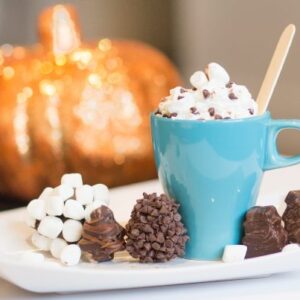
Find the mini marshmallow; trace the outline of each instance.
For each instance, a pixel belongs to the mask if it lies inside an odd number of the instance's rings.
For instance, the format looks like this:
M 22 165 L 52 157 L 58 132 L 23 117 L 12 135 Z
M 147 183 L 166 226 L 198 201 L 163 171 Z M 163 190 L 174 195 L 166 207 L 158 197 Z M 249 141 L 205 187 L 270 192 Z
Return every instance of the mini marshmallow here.
M 57 217 L 51 216 L 46 216 L 46 217 L 42 219 L 38 227 L 38 232 L 46 237 L 53 239 L 58 237 L 58 236 L 61 232 L 63 228 L 63 223 L 61 219 Z
M 52 194 L 54 189 L 50 187 L 46 187 L 42 192 L 39 197 L 39 199 L 44 199 Z
M 61 262 L 66 265 L 71 266 L 78 264 L 80 260 L 81 254 L 81 250 L 79 246 L 74 244 L 73 244 L 65 247 L 62 251 L 60 258 Z
M 204 84 L 208 82 L 207 76 L 206 76 L 204 72 L 200 71 L 196 71 L 190 78 L 190 82 L 192 85 L 193 86 L 200 89 Z
M 66 241 L 60 238 L 55 238 L 57 239 L 52 240 L 51 244 L 50 251 L 53 257 L 57 258 L 59 259 L 64 248 L 68 245 Z
M 222 258 L 223 262 L 228 263 L 240 262 L 244 260 L 246 255 L 247 250 L 247 246 L 243 245 L 226 245 L 223 253 L 223 257 Z
M 225 84 L 229 82 L 230 78 L 228 74 L 224 68 L 218 64 L 216 63 L 209 63 L 205 71 L 209 79 L 210 80 L 214 80 L 225 83 Z
M 300 250 L 299 244 L 289 244 L 285 246 L 282 250 L 282 252 L 296 252 Z
M 37 232 L 34 232 L 31 237 L 31 241 L 34 246 L 38 249 L 44 251 L 48 251 L 50 249 L 51 241 L 50 239 L 46 237 L 41 235 Z
M 80 220 L 84 218 L 85 214 L 85 212 L 83 206 L 78 201 L 71 199 L 66 201 L 63 211 L 63 213 L 66 218 L 70 218 L 76 220 Z
M 58 216 L 62 215 L 64 207 L 64 203 L 63 198 L 62 198 L 59 196 L 49 196 L 44 200 L 45 202 L 45 209 L 47 214 L 53 216 Z
M 56 195 L 60 196 L 63 200 L 66 200 L 70 198 L 74 195 L 74 188 L 73 188 L 69 185 L 65 184 L 62 184 L 53 189 L 55 190 L 52 192 Z
M 80 221 L 69 219 L 63 224 L 63 228 L 62 233 L 64 239 L 68 242 L 76 242 L 81 239 L 82 233 L 82 229 L 83 227 Z
M 33 218 L 28 214 L 26 214 L 25 219 L 26 224 L 30 227 L 33 228 L 35 228 L 36 221 L 37 220 Z
M 43 254 L 34 252 L 27 251 L 21 255 L 20 260 L 23 262 L 30 264 L 39 264 L 44 262 L 45 258 Z
M 109 203 L 109 190 L 107 186 L 103 184 L 97 184 L 93 186 L 94 197 L 94 201 L 99 201 L 104 202 L 107 206 Z
M 85 211 L 85 218 L 88 222 L 90 220 L 90 216 L 93 211 L 98 208 L 102 206 L 102 205 L 107 206 L 103 201 L 94 201 L 94 202 L 86 206 Z
M 82 178 L 81 174 L 77 173 L 72 173 L 68 174 L 64 174 L 61 179 L 61 184 L 65 184 L 71 186 L 69 187 L 75 188 L 80 186 L 84 183 L 82 183 Z
M 33 199 L 27 206 L 27 211 L 30 216 L 35 219 L 40 220 L 44 218 L 46 216 L 45 205 L 44 201 L 39 199 Z
M 93 187 L 89 185 L 83 185 L 81 186 L 76 188 L 75 192 L 76 198 L 77 201 L 83 205 L 86 205 L 92 203 L 93 201 L 94 196 L 93 191 Z

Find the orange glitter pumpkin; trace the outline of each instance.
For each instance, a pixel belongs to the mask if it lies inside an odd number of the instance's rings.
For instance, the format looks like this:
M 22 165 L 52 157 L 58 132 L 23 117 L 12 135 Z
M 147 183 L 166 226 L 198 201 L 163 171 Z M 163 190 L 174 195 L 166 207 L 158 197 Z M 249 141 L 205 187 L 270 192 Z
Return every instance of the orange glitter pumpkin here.
M 144 44 L 131 41 L 114 41 L 107 39 L 102 39 L 96 43 L 82 43 L 80 37 L 79 28 L 73 7 L 59 5 L 48 9 L 41 14 L 39 22 L 41 45 L 30 48 L 2 46 L 0 54 L 0 172 L 0 193 L 28 200 L 38 195 L 43 187 L 57 185 L 62 174 L 68 172 L 79 172 L 83 174 L 85 182 L 91 183 L 102 182 L 110 186 L 126 184 L 155 177 L 155 171 L 153 159 L 149 125 L 149 113 L 154 110 L 161 98 L 169 93 L 169 89 L 179 84 L 180 79 L 176 70 L 167 58 L 156 50 Z

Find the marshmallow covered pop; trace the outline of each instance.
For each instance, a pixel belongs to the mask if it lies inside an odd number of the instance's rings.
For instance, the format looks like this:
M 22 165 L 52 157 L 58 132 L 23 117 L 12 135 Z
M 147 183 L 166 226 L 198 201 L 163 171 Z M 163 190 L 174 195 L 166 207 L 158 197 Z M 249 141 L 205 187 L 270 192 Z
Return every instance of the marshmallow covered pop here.
M 235 119 L 240 118 L 245 118 L 253 116 L 257 114 L 257 105 L 246 87 L 235 83 L 231 81 L 229 75 L 223 67 L 216 63 L 210 63 L 204 71 L 197 71 L 191 76 L 190 81 L 193 87 L 192 89 L 186 89 L 181 87 L 177 87 L 171 90 L 169 96 L 162 100 L 155 114 L 168 118 L 176 119 L 197 120 Z
M 61 180 L 61 185 L 54 188 L 46 188 L 38 198 L 31 201 L 27 207 L 27 221 L 28 225 L 36 230 L 31 237 L 32 244 L 38 249 L 44 251 L 49 251 L 54 257 L 59 258 L 64 264 L 73 265 L 79 262 L 81 249 L 76 244 L 81 239 L 82 235 L 83 224 L 85 220 L 89 220 L 92 212 L 103 205 L 106 206 L 109 204 L 109 190 L 104 184 L 97 184 L 93 186 L 83 185 L 81 174 L 73 174 L 65 174 Z

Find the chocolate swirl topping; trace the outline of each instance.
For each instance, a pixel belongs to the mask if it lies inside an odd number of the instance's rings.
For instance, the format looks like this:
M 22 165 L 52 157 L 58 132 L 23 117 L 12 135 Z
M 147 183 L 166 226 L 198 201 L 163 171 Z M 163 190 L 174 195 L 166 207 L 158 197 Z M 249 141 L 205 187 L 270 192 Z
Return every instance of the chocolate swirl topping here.
M 300 190 L 296 191 L 290 191 L 287 196 L 285 200 L 285 201 L 287 205 L 286 209 L 283 215 L 283 219 L 285 223 L 285 228 L 288 234 L 288 241 L 291 243 L 300 243 Z
M 114 258 L 114 253 L 125 249 L 125 245 L 124 236 L 125 232 L 124 228 L 115 221 L 113 213 L 107 206 L 102 206 L 91 213 L 91 220 L 84 223 L 83 228 L 82 238 L 79 242 L 79 245 L 83 253 L 83 257 L 89 261 L 96 262 L 101 262 L 110 260 Z
M 248 211 L 246 215 L 246 219 L 244 223 L 245 235 L 242 241 L 243 244 L 247 246 L 247 251 L 246 258 L 255 257 L 273 253 L 280 252 L 287 242 L 287 234 L 282 225 L 282 220 L 274 206 L 270 206 L 260 207 L 257 206 L 252 208 Z

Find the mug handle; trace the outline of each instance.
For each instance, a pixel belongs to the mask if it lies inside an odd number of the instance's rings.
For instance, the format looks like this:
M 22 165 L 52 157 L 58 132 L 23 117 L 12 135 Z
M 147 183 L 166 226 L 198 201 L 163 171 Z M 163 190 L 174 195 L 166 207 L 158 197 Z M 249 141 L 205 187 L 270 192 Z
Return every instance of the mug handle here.
M 267 134 L 266 150 L 266 154 L 263 170 L 269 170 L 277 168 L 280 168 L 300 163 L 300 155 L 289 157 L 284 156 L 279 153 L 277 147 L 276 142 L 278 135 L 282 130 L 287 129 L 296 129 L 300 130 L 300 120 L 296 120 L 290 119 L 292 120 L 270 120 L 267 126 L 268 129 Z

